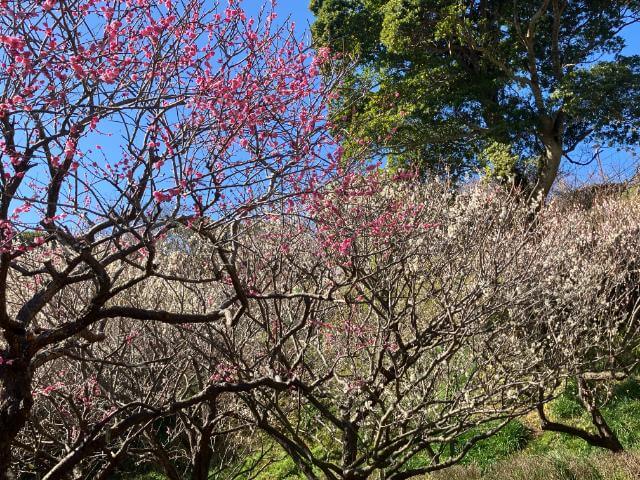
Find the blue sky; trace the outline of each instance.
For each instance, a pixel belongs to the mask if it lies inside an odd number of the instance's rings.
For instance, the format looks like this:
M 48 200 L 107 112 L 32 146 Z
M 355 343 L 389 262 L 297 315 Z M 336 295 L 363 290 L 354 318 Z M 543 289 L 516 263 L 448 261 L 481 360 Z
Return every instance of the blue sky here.
M 625 36 L 627 43 L 626 53 L 631 54 L 640 54 L 640 24 L 635 24 L 627 29 Z
M 280 0 L 278 4 L 278 8 L 283 14 L 291 14 L 292 18 L 296 23 L 298 27 L 302 27 L 313 21 L 313 17 L 308 7 L 310 1 L 306 0 Z

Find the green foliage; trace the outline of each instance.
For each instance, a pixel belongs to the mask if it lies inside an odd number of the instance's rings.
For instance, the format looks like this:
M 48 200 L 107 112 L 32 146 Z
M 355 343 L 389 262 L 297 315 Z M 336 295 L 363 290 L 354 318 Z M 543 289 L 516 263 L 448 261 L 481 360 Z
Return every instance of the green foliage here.
M 364 139 L 373 146 L 373 152 L 388 157 L 391 166 L 417 165 L 426 170 L 457 173 L 489 166 L 497 175 L 512 174 L 535 176 L 539 168 L 531 169 L 525 164 L 533 159 L 542 167 L 546 153 L 544 143 L 552 130 L 567 155 L 583 141 L 615 145 L 640 143 L 640 57 L 621 55 L 624 41 L 619 34 L 626 24 L 640 17 L 640 1 L 548 1 L 547 8 L 539 12 L 543 0 L 528 2 L 507 0 L 471 2 L 456 0 L 313 0 L 310 6 L 317 19 L 312 29 L 316 43 L 347 54 L 343 57 L 358 63 L 342 94 L 341 108 L 337 109 L 336 120 L 350 132 L 349 139 Z M 530 51 L 524 38 L 530 28 L 532 41 Z M 496 156 L 495 145 L 502 145 L 502 152 Z
M 267 436 L 259 435 L 256 439 L 260 447 L 261 451 L 245 458 L 237 465 L 232 466 L 231 470 L 235 472 L 248 471 L 248 475 L 237 477 L 241 479 L 271 480 L 280 479 L 292 480 L 305 478 L 302 471 L 286 453 L 281 446 Z M 315 443 L 309 441 L 310 449 L 315 457 L 327 459 L 332 458 L 336 460 L 335 456 L 339 455 L 335 439 L 331 438 L 323 438 L 314 435 Z M 305 416 L 303 422 L 313 423 L 313 419 Z M 316 473 L 321 476 L 319 469 Z
M 562 104 L 564 111 L 573 118 L 580 119 L 580 123 L 572 125 L 572 129 L 583 130 L 588 126 L 594 129 L 598 140 L 611 146 L 619 144 L 638 144 L 640 140 L 640 130 L 638 123 L 640 116 L 640 105 L 638 101 L 638 91 L 640 87 L 640 56 L 620 57 L 614 61 L 602 61 L 590 68 L 576 69 L 562 79 L 554 95 Z
M 640 400 L 640 382 L 637 378 L 631 377 L 624 381 L 617 383 L 613 388 L 613 399 L 619 401 L 636 400 Z
M 32 244 L 37 238 L 45 236 L 43 232 L 31 230 L 27 230 L 19 233 L 17 237 L 18 241 L 23 244 L 27 245 Z
M 509 144 L 497 142 L 491 142 L 482 153 L 484 161 L 488 166 L 486 173 L 490 176 L 497 179 L 504 180 L 512 179 L 516 174 L 518 163 L 518 156 L 513 153 Z

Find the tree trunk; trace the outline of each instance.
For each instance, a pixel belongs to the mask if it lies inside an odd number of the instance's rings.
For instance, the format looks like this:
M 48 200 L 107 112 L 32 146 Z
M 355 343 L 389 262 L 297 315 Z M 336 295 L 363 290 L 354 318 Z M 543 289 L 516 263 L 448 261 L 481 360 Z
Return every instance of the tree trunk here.
M 172 462 L 166 450 L 160 441 L 156 437 L 156 433 L 152 431 L 148 432 L 146 436 L 154 447 L 153 452 L 160 466 L 163 470 L 166 476 L 171 480 L 181 480 L 181 477 Z
M 599 409 L 596 405 L 596 401 L 590 388 L 587 381 L 581 377 L 578 380 L 578 394 L 582 404 L 589 413 L 593 424 L 598 432 L 600 439 L 600 447 L 608 449 L 614 452 L 622 452 L 624 449 L 618 438 L 606 422 Z
M 207 480 L 209 477 L 209 469 L 213 455 L 213 451 L 211 447 L 211 437 L 213 430 L 214 424 L 210 423 L 203 428 L 199 438 L 196 452 L 193 461 L 193 467 L 192 480 Z
M 537 180 L 532 193 L 532 200 L 539 208 L 544 202 L 554 184 L 558 174 L 562 158 L 563 152 L 562 142 L 560 136 L 554 129 L 550 132 L 541 134 L 541 138 L 544 144 L 545 152 L 539 164 L 538 171 Z
M 358 425 L 352 418 L 352 399 L 350 398 L 340 407 L 342 424 L 342 478 L 346 480 L 355 480 L 359 478 L 357 474 L 353 469 L 353 465 L 357 459 L 358 449 Z
M 358 431 L 356 426 L 349 422 L 343 429 L 343 449 L 342 456 L 343 478 L 351 480 L 357 478 L 351 467 L 357 458 L 357 451 Z
M 599 409 L 596 407 L 596 403 L 591 391 L 585 379 L 578 377 L 578 395 L 581 402 L 585 409 L 590 413 L 593 425 L 596 427 L 597 433 L 595 434 L 587 431 L 581 428 L 551 421 L 547 417 L 544 410 L 544 404 L 539 404 L 537 408 L 542 430 L 564 433 L 578 437 L 584 440 L 591 445 L 594 446 L 607 449 L 615 453 L 622 452 L 624 448 L 615 434 L 607 424 Z
M 32 378 L 28 361 L 15 360 L 9 365 L 5 362 L 0 368 L 0 480 L 7 480 L 11 478 L 10 468 L 12 459 L 12 444 L 15 438 L 27 421 L 33 404 L 31 389 Z

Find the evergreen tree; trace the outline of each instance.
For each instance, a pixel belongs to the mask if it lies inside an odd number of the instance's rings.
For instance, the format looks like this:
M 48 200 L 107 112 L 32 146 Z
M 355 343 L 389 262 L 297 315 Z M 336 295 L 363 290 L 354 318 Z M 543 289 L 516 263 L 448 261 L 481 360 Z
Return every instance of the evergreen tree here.
M 623 55 L 625 42 L 620 32 L 640 18 L 640 1 L 631 0 L 312 0 L 311 8 L 316 17 L 313 32 L 316 43 L 345 54 L 343 59 L 358 62 L 343 92 L 335 119 L 350 132 L 349 139 L 365 139 L 379 154 L 387 156 L 391 165 L 417 165 L 424 171 L 458 173 L 489 166 L 494 174 L 528 185 L 532 193 L 548 195 L 564 159 L 570 162 L 577 147 L 585 144 L 620 146 L 637 145 L 640 140 L 640 57 Z

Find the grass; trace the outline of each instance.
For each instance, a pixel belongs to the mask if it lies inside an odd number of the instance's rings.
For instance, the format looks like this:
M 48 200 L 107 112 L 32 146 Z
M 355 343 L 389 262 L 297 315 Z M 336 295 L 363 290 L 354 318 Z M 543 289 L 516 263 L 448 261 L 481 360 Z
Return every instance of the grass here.
M 640 454 L 636 452 L 629 452 L 621 454 L 613 454 L 601 452 L 586 457 L 566 451 L 567 452 L 552 452 L 542 455 L 533 455 L 523 452 L 512 456 L 496 463 L 484 471 L 475 465 L 463 466 L 457 466 L 432 474 L 429 478 L 433 480 L 602 480 L 635 480 L 640 478 Z
M 436 480 L 635 480 L 640 478 L 640 381 L 628 380 L 617 385 L 610 400 L 601 411 L 627 450 L 621 454 L 613 454 L 591 446 L 579 439 L 565 434 L 537 431 L 534 418 L 527 418 L 520 422 L 511 422 L 501 433 L 479 445 L 468 456 L 464 464 L 435 473 L 426 478 Z M 562 395 L 548 406 L 549 414 L 556 420 L 589 429 L 592 425 L 577 399 L 575 387 L 569 386 Z
M 495 435 L 480 442 L 465 456 L 462 463 L 474 465 L 481 469 L 485 469 L 491 465 L 520 451 L 527 445 L 531 437 L 531 431 L 521 422 L 516 420 L 509 423 Z

